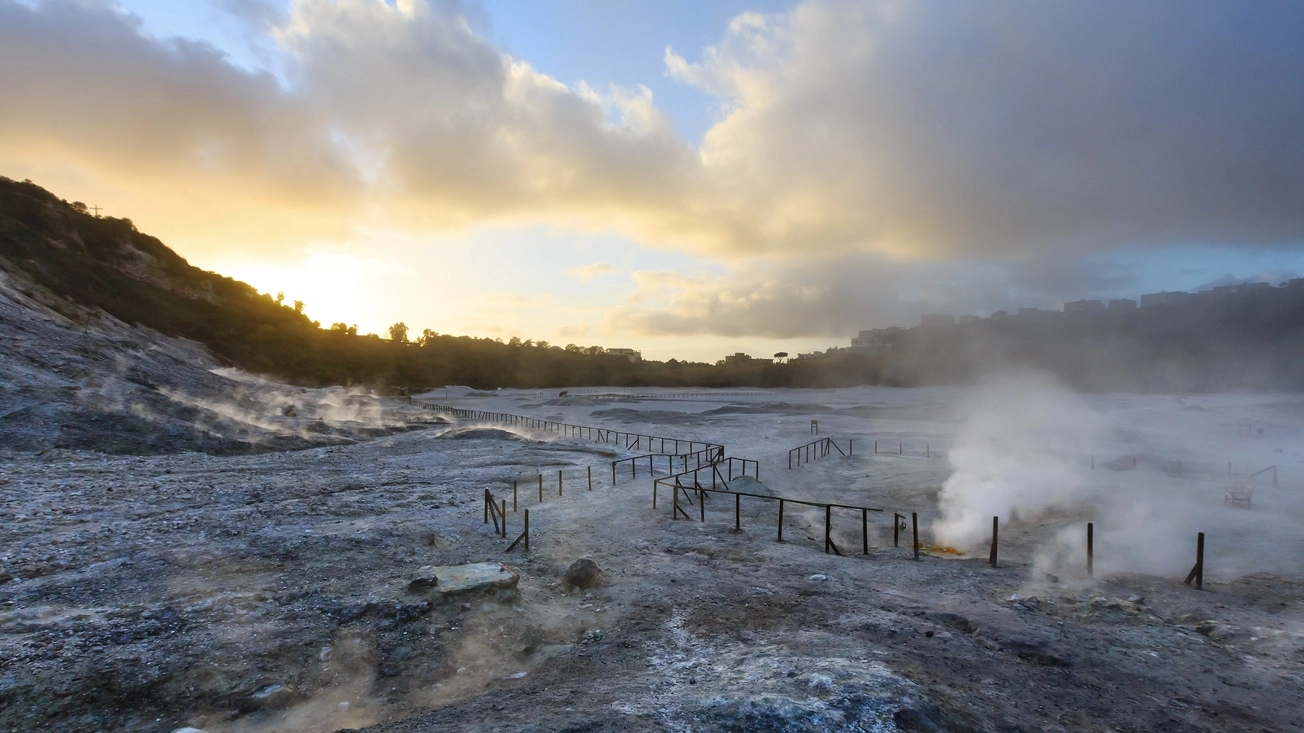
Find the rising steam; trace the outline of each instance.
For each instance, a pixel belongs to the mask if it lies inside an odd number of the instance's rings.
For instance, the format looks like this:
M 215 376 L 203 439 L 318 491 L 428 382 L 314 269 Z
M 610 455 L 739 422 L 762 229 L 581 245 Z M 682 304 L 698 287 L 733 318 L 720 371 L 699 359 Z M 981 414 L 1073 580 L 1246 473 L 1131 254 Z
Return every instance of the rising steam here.
M 939 500 L 942 516 L 933 529 L 940 543 L 969 548 L 989 538 L 991 517 L 1003 519 L 1030 518 L 1045 510 L 1068 505 L 1086 493 L 1087 477 L 1080 462 L 1062 452 L 1066 448 L 1085 451 L 1099 439 L 1106 427 L 1104 419 L 1077 395 L 1054 382 L 1049 376 L 1034 372 L 1018 372 L 987 383 L 977 388 L 961 408 L 962 424 L 948 458 L 954 470 L 943 485 Z

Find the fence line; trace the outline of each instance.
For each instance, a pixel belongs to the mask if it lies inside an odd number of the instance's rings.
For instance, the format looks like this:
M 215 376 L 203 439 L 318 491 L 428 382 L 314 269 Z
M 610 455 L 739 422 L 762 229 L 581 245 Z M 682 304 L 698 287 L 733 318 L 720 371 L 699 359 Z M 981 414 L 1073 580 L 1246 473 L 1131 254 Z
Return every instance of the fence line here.
M 680 503 L 681 491 L 686 505 L 694 506 L 691 496 L 695 492 L 698 497 L 699 521 L 704 523 L 706 516 L 706 499 L 712 495 L 734 496 L 735 532 L 741 532 L 741 501 L 742 497 L 778 502 L 777 542 L 782 542 L 784 509 L 787 504 L 823 508 L 825 515 L 824 553 L 844 555 L 832 538 L 833 508 L 860 511 L 861 521 L 862 554 L 869 555 L 868 512 L 884 512 L 877 508 L 828 502 L 818 502 L 732 490 L 728 488 L 708 488 L 700 485 L 684 486 L 679 480 L 679 476 L 674 476 L 675 481 L 670 486 L 672 493 L 672 519 L 684 518 L 691 520 L 691 516 Z M 654 483 L 654 509 L 658 485 L 668 479 L 657 479 Z
M 611 461 L 612 481 L 614 486 L 617 480 L 617 467 L 629 462 L 632 480 L 637 478 L 637 467 L 639 462 L 646 461 L 649 474 L 654 474 L 654 460 L 662 457 L 666 458 L 667 473 L 673 473 L 675 459 L 683 459 L 683 471 L 688 471 L 688 465 L 691 458 L 695 463 L 696 468 L 702 468 L 704 456 L 707 464 L 720 463 L 723 459 L 723 446 L 715 446 L 690 453 L 677 454 L 655 453 L 619 459 Z
M 778 503 L 776 541 L 783 542 L 783 520 L 787 504 L 824 509 L 824 528 L 823 549 L 826 554 L 845 555 L 832 538 L 834 509 L 860 512 L 860 531 L 862 555 L 869 555 L 869 512 L 884 513 L 882 508 L 801 499 L 734 490 L 730 488 L 719 467 L 728 466 L 729 480 L 734 479 L 733 466 L 737 462 L 744 476 L 749 468 L 758 473 L 759 465 L 755 460 L 731 457 L 709 465 L 653 480 L 653 509 L 657 507 L 659 489 L 666 485 L 672 492 L 671 520 L 693 519 L 685 507 L 697 506 L 699 522 L 705 523 L 707 499 L 713 495 L 734 496 L 734 532 L 741 532 L 741 502 L 743 497 Z M 483 494 L 483 520 L 485 524 L 493 522 L 495 536 L 507 539 L 507 499 L 497 500 L 487 487 Z M 1204 532 L 1199 532 L 1197 539 L 1196 562 L 1183 583 L 1202 591 L 1204 570 Z M 1094 523 L 1088 522 L 1086 526 L 1085 548 L 1087 577 L 1094 576 Z M 523 512 L 523 530 L 505 550 L 509 553 L 519 546 L 529 553 L 530 535 L 529 509 Z M 918 512 L 910 512 L 911 545 L 914 560 L 919 560 L 924 545 L 919 541 Z M 988 565 L 998 567 L 999 517 L 993 516 Z M 904 515 L 896 512 L 892 513 L 893 547 L 899 547 L 899 532 L 904 527 Z M 704 469 L 711 471 L 712 485 L 709 489 L 700 483 L 700 474 Z M 1270 466 L 1250 476 L 1255 476 L 1271 472 L 1276 481 L 1276 466 Z M 513 511 L 516 511 L 518 481 L 513 480 Z M 538 478 L 541 502 L 543 497 L 543 475 L 540 471 Z M 558 469 L 558 495 L 562 496 L 562 472 Z M 683 478 L 692 475 L 693 485 L 684 485 Z M 592 490 L 591 467 L 587 477 Z
M 924 451 L 918 453 L 917 444 L 912 444 L 912 452 L 908 453 L 905 449 L 906 442 L 901 440 L 897 441 L 898 451 L 891 451 L 890 449 L 892 440 L 874 439 L 874 453 L 877 454 L 900 455 L 900 456 L 909 455 L 922 456 L 930 459 L 932 456 L 930 443 L 925 443 Z
M 845 452 L 829 437 L 825 437 L 798 447 L 790 449 L 788 453 L 788 468 L 793 469 L 793 459 L 795 454 L 798 468 L 802 465 L 803 455 L 807 464 L 815 458 L 828 457 L 835 448 L 844 457 L 851 455 L 853 447 L 853 441 L 848 439 L 848 447 Z
M 538 429 L 614 445 L 636 450 L 642 449 L 645 440 L 648 451 L 655 450 L 658 442 L 660 454 L 680 455 L 713 448 L 723 451 L 723 445 L 710 442 L 663 436 L 656 436 L 547 420 L 508 413 L 464 409 L 430 403 L 418 402 L 424 409 L 455 416 L 462 419 L 486 422 L 495 422 Z M 667 445 L 673 446 L 673 451 L 667 451 Z

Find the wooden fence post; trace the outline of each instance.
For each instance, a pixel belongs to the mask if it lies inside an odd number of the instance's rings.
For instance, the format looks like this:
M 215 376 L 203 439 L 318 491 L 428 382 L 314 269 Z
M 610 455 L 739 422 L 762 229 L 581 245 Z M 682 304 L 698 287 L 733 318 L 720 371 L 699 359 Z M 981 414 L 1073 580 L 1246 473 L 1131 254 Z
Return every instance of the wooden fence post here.
M 989 558 L 989 562 L 992 567 L 997 567 L 998 557 L 998 517 L 993 516 L 992 527 L 992 537 Z
M 1194 566 L 1184 581 L 1184 585 L 1191 585 L 1193 580 L 1197 590 L 1202 590 L 1205 536 L 1204 532 L 1199 532 L 1197 536 L 1197 558 Z
M 1087 525 L 1087 573 L 1089 578 L 1093 576 L 1094 552 L 1094 524 L 1090 522 Z
M 831 536 L 831 505 L 826 505 L 825 528 L 825 545 L 824 550 L 827 555 L 830 552 Z

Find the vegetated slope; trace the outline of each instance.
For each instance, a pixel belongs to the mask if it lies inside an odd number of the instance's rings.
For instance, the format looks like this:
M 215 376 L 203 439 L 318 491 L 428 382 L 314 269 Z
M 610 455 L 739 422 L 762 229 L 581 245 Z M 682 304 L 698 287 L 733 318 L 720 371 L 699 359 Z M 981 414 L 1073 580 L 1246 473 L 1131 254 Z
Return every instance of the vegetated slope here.
M 382 410 L 377 398 L 341 389 L 309 390 L 266 381 L 224 366 L 200 342 L 161 333 L 208 337 L 212 343 L 239 350 L 242 338 L 232 313 L 253 312 L 249 320 L 272 324 L 288 318 L 256 303 L 260 298 L 244 285 L 195 270 L 156 240 L 135 233 L 128 221 L 90 218 L 31 185 L 5 182 L 0 210 L 0 449 L 31 451 L 58 448 L 90 449 L 110 453 L 167 453 L 194 451 L 222 454 L 282 450 L 351 442 L 436 421 L 427 412 Z M 227 309 L 223 301 L 245 304 Z
M 50 306 L 70 315 L 82 308 L 101 309 L 119 320 L 203 343 L 224 363 L 300 385 L 356 384 L 412 388 L 460 383 L 481 388 L 604 385 L 629 386 L 827 386 L 873 382 L 864 358 L 833 359 L 821 365 L 781 365 L 762 362 L 723 367 L 676 361 L 635 363 L 597 347 L 555 347 L 543 342 L 511 342 L 425 333 L 416 343 L 397 343 L 338 329 L 323 329 L 306 316 L 239 281 L 195 268 L 157 239 L 137 231 L 130 220 L 91 216 L 84 205 L 69 203 L 34 184 L 0 177 L 0 268 L 41 287 Z
M 204 343 L 223 361 L 254 371 L 281 375 L 300 374 L 316 328 L 305 316 L 278 304 L 241 282 L 195 268 L 158 240 L 137 231 L 129 219 L 98 218 L 31 183 L 0 179 L 0 267 L 31 280 L 53 296 L 46 301 L 57 309 L 71 313 L 74 308 L 60 305 L 60 300 L 102 310 L 129 324 L 138 324 L 172 336 L 181 336 Z

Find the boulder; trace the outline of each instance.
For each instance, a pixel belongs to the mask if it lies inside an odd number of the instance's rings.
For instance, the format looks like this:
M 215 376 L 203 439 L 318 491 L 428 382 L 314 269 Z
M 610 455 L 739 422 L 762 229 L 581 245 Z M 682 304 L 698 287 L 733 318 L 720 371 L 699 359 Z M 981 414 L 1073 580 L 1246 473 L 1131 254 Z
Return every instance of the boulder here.
M 601 582 L 603 578 L 602 571 L 595 562 L 587 558 L 581 558 L 570 565 L 565 572 L 563 579 L 565 585 L 569 588 L 587 589 Z

